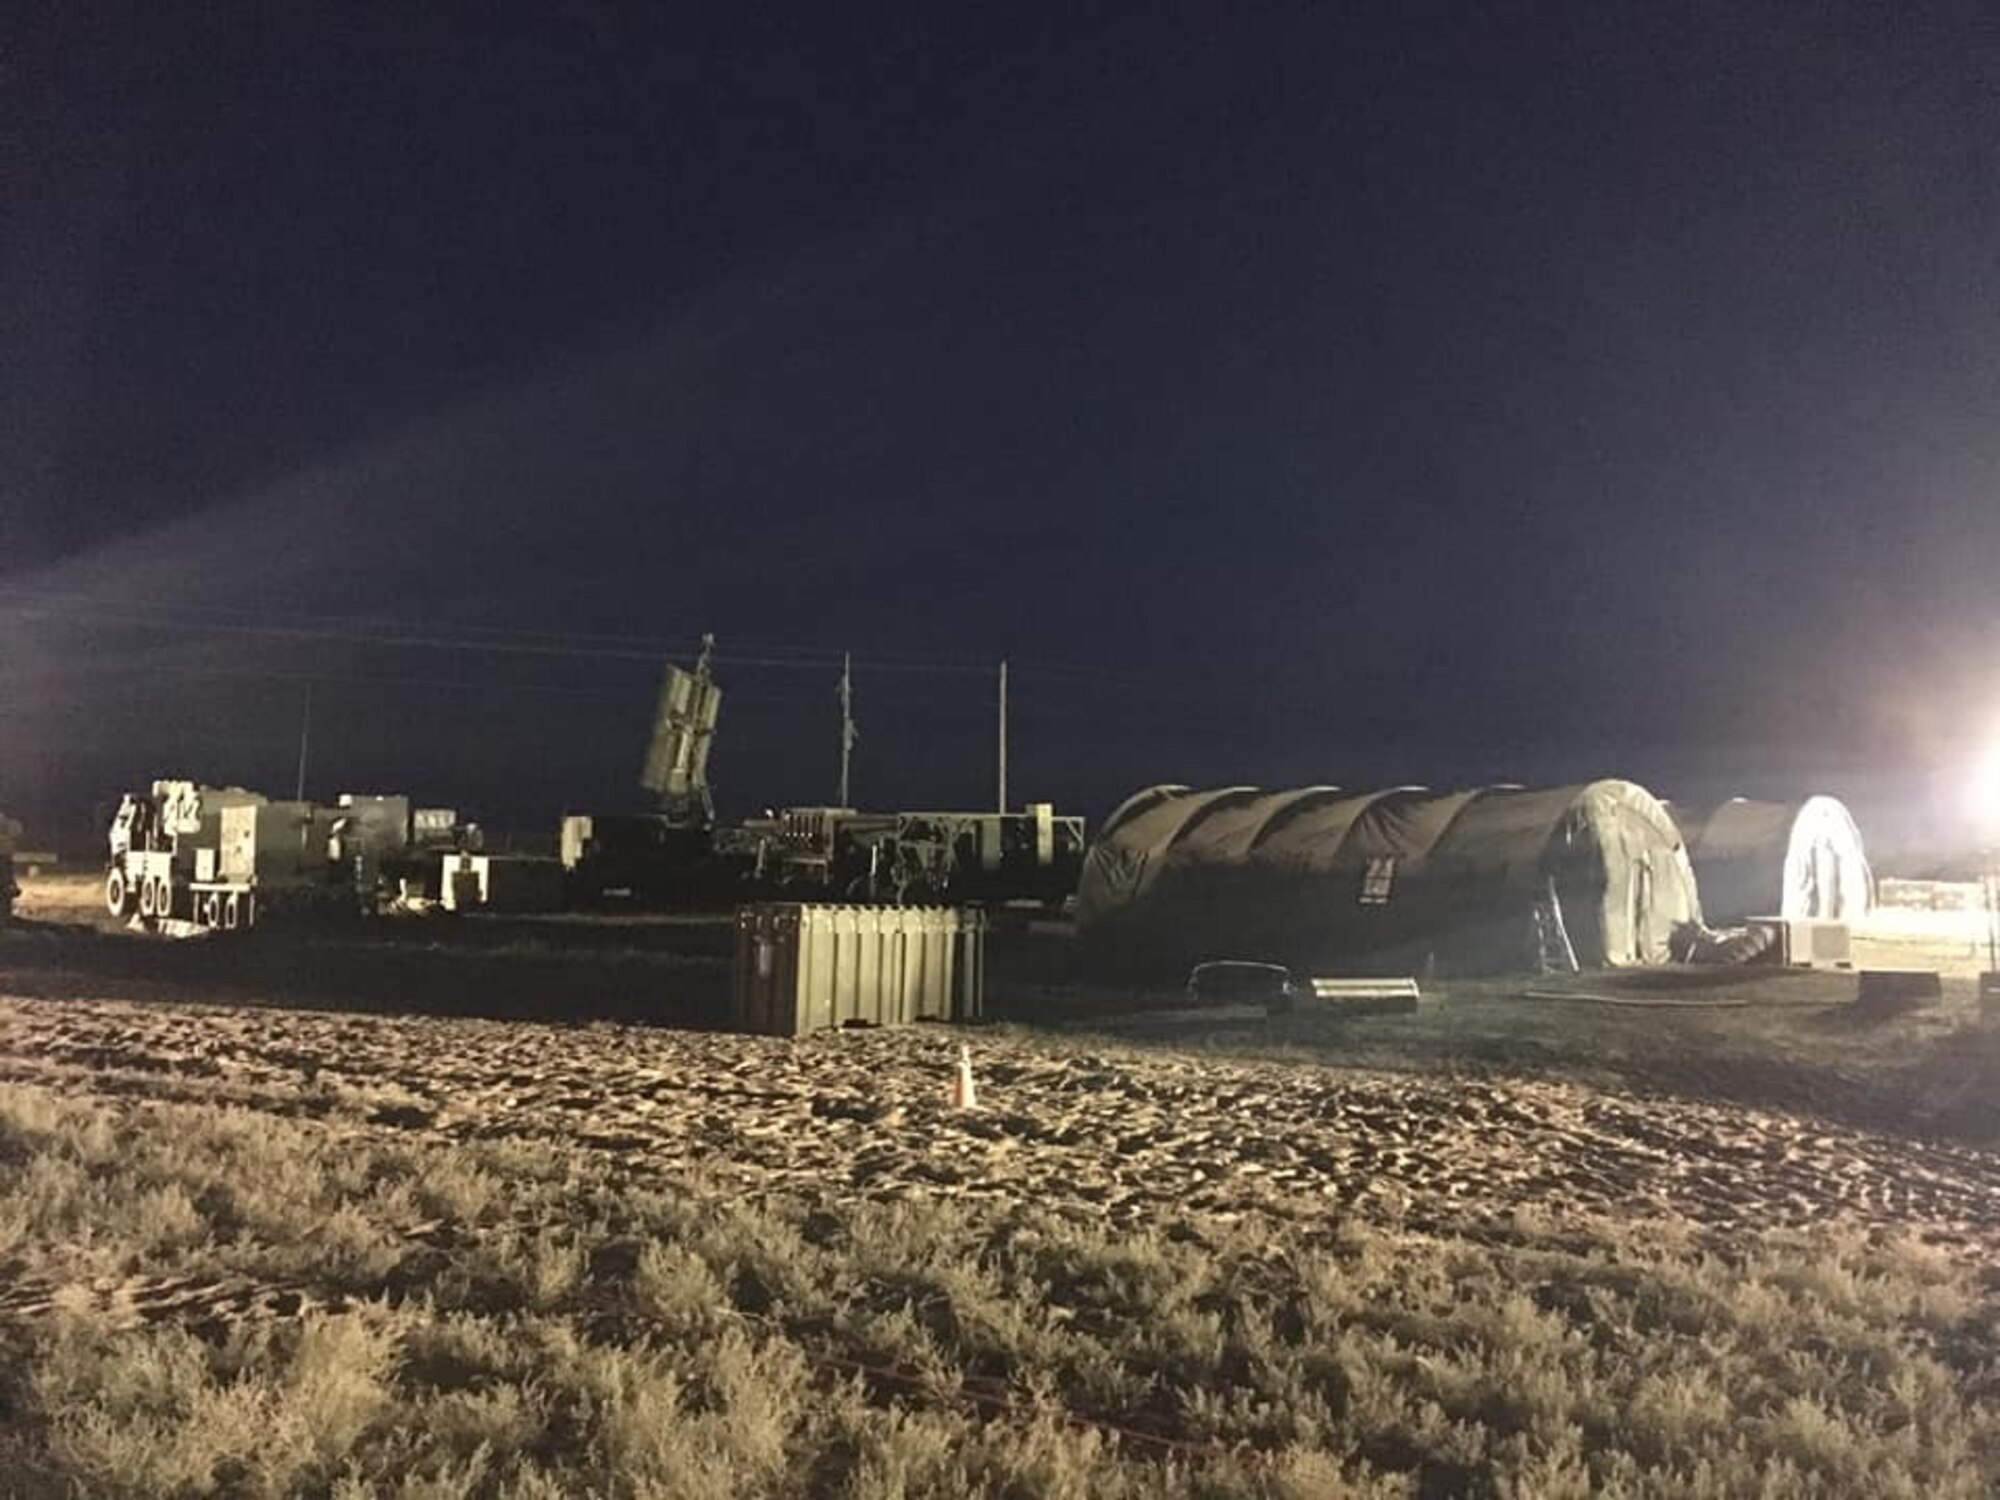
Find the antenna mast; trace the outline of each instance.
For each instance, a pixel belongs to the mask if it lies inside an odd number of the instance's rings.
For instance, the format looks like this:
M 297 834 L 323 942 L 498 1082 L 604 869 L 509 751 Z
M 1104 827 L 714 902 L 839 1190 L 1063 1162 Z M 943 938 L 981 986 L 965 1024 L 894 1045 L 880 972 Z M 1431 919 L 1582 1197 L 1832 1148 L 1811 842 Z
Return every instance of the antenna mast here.
M 850 807 L 850 772 L 852 748 L 859 736 L 852 713 L 851 654 L 844 652 L 842 674 L 840 679 L 838 693 L 842 716 L 840 746 L 840 769 L 838 806 L 845 808 Z
M 998 812 L 1005 813 L 1008 808 L 1007 775 L 1008 749 L 1008 663 L 1003 658 L 999 667 L 998 700 Z
M 306 776 L 311 710 L 311 683 L 307 682 L 305 690 L 300 735 L 294 800 L 303 802 Z

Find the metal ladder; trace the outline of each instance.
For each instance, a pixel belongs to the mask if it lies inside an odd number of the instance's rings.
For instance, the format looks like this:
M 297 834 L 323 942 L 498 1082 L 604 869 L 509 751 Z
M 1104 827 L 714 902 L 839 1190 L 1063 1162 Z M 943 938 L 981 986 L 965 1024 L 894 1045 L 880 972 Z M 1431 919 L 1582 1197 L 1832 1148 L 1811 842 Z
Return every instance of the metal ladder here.
M 1547 881 L 1545 892 L 1535 903 L 1533 918 L 1537 970 L 1541 973 L 1577 973 L 1580 968 L 1566 925 L 1553 877 Z

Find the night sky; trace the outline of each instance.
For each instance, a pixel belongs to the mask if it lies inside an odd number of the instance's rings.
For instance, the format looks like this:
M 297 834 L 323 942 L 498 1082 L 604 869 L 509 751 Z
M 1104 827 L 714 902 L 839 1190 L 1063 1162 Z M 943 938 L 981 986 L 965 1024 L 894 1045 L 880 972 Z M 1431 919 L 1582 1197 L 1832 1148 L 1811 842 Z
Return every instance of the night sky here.
M 66 840 L 122 788 L 171 772 L 289 792 L 310 691 L 309 793 L 402 789 L 508 827 L 545 828 L 564 807 L 630 806 L 661 659 L 715 631 L 726 698 L 713 767 L 725 813 L 834 796 L 837 653 L 856 653 L 857 798 L 867 805 L 982 805 L 993 795 L 993 664 L 1013 661 L 1013 791 L 1096 816 L 1144 783 L 1465 783 L 1629 775 L 1665 795 L 1842 793 L 1886 826 L 1938 829 L 1954 774 L 2000 719 L 2000 14 L 1989 5 L 1598 4 L 1528 6 L 343 6 L 22 7 L 0 40 L 0 803 Z

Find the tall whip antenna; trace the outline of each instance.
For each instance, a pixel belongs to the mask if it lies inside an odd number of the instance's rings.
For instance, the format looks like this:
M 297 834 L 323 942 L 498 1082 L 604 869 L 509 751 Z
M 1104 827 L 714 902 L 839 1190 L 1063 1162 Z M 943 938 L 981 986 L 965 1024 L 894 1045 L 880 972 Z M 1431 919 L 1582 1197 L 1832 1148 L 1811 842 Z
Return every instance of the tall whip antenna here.
M 843 653 L 842 673 L 839 684 L 838 693 L 841 710 L 840 769 L 838 806 L 845 808 L 850 807 L 850 773 L 852 748 L 859 737 L 852 712 L 851 653 Z

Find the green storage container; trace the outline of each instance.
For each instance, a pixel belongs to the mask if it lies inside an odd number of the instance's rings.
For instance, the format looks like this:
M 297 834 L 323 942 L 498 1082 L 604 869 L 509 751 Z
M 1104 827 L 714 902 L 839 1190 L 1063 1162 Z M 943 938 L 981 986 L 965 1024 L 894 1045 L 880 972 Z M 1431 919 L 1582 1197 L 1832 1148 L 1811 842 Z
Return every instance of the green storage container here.
M 732 1021 L 739 1030 L 792 1037 L 847 1024 L 898 1026 L 924 1020 L 959 1022 L 978 1018 L 983 1000 L 985 918 L 975 909 L 771 903 L 741 907 L 738 912 Z

